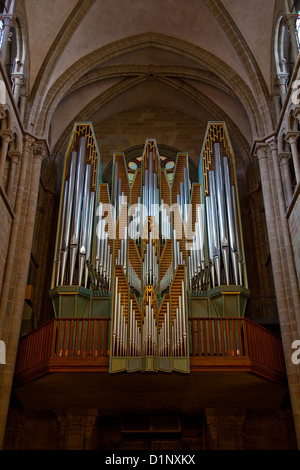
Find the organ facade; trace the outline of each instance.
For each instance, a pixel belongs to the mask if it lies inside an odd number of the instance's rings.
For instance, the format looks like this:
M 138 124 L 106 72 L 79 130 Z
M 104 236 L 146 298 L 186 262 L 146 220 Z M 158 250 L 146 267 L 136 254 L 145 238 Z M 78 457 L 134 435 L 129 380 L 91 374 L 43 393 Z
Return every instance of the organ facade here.
M 146 139 L 139 166 L 135 170 L 133 178 L 129 178 L 127 161 L 123 153 L 114 153 L 111 184 L 102 182 L 100 155 L 91 122 L 76 122 L 65 155 L 52 282 L 50 294 L 56 318 L 84 318 L 109 317 L 111 321 L 109 348 L 109 369 L 111 373 L 159 371 L 189 373 L 190 350 L 189 317 L 243 317 L 249 295 L 234 156 L 225 122 L 209 122 L 200 155 L 198 182 L 192 182 L 189 176 L 189 159 L 187 153 L 179 152 L 171 175 L 163 165 L 155 138 Z

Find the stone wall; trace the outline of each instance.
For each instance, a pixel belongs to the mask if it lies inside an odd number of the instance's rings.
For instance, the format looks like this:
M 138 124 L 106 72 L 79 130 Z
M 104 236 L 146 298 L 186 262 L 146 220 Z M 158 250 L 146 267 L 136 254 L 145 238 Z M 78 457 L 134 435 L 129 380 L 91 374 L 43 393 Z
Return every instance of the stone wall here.
M 297 200 L 290 215 L 289 220 L 289 225 L 294 255 L 295 265 L 299 283 L 300 281 L 300 197 L 298 196 Z
M 0 292 L 1 292 L 5 267 L 8 248 L 9 242 L 9 237 L 11 228 L 12 220 L 12 211 L 8 207 L 8 202 L 5 194 L 1 190 L 0 195 L 0 219 L 1 223 L 0 238 L 0 244 L 1 248 L 0 253 Z
M 152 107 L 148 107 L 138 108 L 123 112 L 106 119 L 99 124 L 94 126 L 101 156 L 102 169 L 104 174 L 107 165 L 111 160 L 114 152 L 123 152 L 132 147 L 144 145 L 146 138 L 155 138 L 158 144 L 169 146 L 179 151 L 188 152 L 190 158 L 199 166 L 199 162 L 204 133 L 206 129 L 207 122 L 202 122 L 191 116 L 173 109 Z
M 276 412 L 235 410 L 227 413 L 219 413 L 215 410 L 203 411 L 203 414 L 194 416 L 186 415 L 178 416 L 178 432 L 151 433 L 135 432 L 125 433 L 122 416 L 103 417 L 98 410 L 51 410 L 40 413 L 26 413 L 16 408 L 10 410 L 4 446 L 4 450 L 112 450 L 116 451 L 137 450 L 248 450 L 296 450 L 296 444 L 291 413 L 289 409 Z M 134 430 L 134 419 L 131 419 L 131 429 Z M 165 430 L 169 426 L 165 422 Z

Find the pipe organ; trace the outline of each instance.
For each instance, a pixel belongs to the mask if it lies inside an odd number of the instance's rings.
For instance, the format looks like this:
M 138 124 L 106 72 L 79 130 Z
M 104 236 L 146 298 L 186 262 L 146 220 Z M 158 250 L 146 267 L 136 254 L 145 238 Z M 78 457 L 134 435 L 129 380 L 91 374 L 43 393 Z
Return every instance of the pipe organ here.
M 76 123 L 65 157 L 51 294 L 56 316 L 109 316 L 111 320 L 110 345 L 110 372 L 160 371 L 189 373 L 189 316 L 243 316 L 248 293 L 234 157 L 225 124 L 212 122 L 208 125 L 200 157 L 199 181 L 191 183 L 189 175 L 189 162 L 187 153 L 178 153 L 171 184 L 162 162 L 155 139 L 146 139 L 140 167 L 136 169 L 132 181 L 128 176 L 127 162 L 123 153 L 114 153 L 111 187 L 101 181 L 100 156 L 91 123 Z

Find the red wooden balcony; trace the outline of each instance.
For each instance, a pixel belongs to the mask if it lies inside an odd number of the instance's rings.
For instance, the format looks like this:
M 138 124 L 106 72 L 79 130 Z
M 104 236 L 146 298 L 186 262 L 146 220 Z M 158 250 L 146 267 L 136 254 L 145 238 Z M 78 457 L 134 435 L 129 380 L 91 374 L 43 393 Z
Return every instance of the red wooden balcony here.
M 281 384 L 285 383 L 285 367 L 280 337 L 246 318 L 191 318 L 189 322 L 190 372 L 211 371 L 237 371 L 250 372 Z M 69 318 L 67 319 L 53 319 L 21 338 L 18 353 L 15 371 L 15 378 L 16 384 L 23 384 L 50 372 L 72 372 L 79 371 L 90 372 L 94 371 L 103 372 L 109 372 L 109 352 L 110 318 Z

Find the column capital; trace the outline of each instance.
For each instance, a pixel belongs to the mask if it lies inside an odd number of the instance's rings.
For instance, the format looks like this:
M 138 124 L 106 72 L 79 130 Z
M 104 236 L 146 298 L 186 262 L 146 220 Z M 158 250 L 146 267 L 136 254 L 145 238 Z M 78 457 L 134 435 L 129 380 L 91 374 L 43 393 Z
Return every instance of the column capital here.
M 8 142 L 12 141 L 13 139 L 13 135 L 12 131 L 8 130 L 2 130 L 4 131 L 0 131 L 0 135 L 3 141 Z
M 210 435 L 214 443 L 213 446 L 218 449 L 243 449 L 244 434 L 246 421 L 246 411 L 235 408 L 233 409 L 213 409 L 209 408 L 205 410 L 205 416 Z
M 41 140 L 36 140 L 33 146 L 33 150 L 34 158 L 38 158 L 42 160 L 42 161 L 47 157 L 48 153 L 48 149 L 46 144 L 45 141 Z
M 15 150 L 11 151 L 9 151 L 8 154 L 7 154 L 10 159 L 12 163 L 17 163 L 20 159 L 21 161 L 21 153 L 19 151 Z
M 280 163 L 283 164 L 287 163 L 288 161 L 292 156 L 290 152 L 280 152 L 278 155 Z
M 287 80 L 289 77 L 289 73 L 285 72 L 277 72 L 277 76 L 279 84 L 283 85 L 283 84 L 285 85 Z
M 21 72 L 15 72 L 11 74 L 11 78 L 14 84 L 20 85 L 21 86 L 25 84 L 25 74 Z
M 296 13 L 286 13 L 284 16 L 284 23 L 286 26 L 290 26 L 295 27 L 295 22 L 298 16 L 298 14 Z
M 285 136 L 285 140 L 290 144 L 297 142 L 297 140 L 299 136 L 299 132 L 295 131 L 289 131 L 291 132 L 287 132 L 287 134 Z
M 35 141 L 35 138 L 28 134 L 25 134 L 23 144 L 23 150 L 29 152 L 32 148 Z
M 7 13 L 1 13 L 1 19 L 3 20 L 4 26 L 13 26 L 15 22 L 15 19 L 13 14 Z
M 258 159 L 259 160 L 263 158 L 268 158 L 267 152 L 268 144 L 265 142 L 256 142 L 255 145 L 253 152 L 254 157 L 257 157 Z
M 98 415 L 98 410 L 94 409 L 88 409 L 84 410 L 78 409 L 73 410 L 68 408 L 63 410 L 55 410 L 55 412 L 59 426 L 60 436 L 60 448 L 67 450 L 80 450 L 89 449 L 91 446 L 91 439 L 94 432 Z
M 266 143 L 271 150 L 272 152 L 272 150 L 276 150 L 278 149 L 277 144 L 277 138 L 274 136 L 266 140 Z
M 6 110 L 3 105 L 0 105 L 0 119 L 2 119 L 6 117 Z
M 299 105 L 295 106 L 295 107 L 292 113 L 294 117 L 300 121 L 300 106 Z

